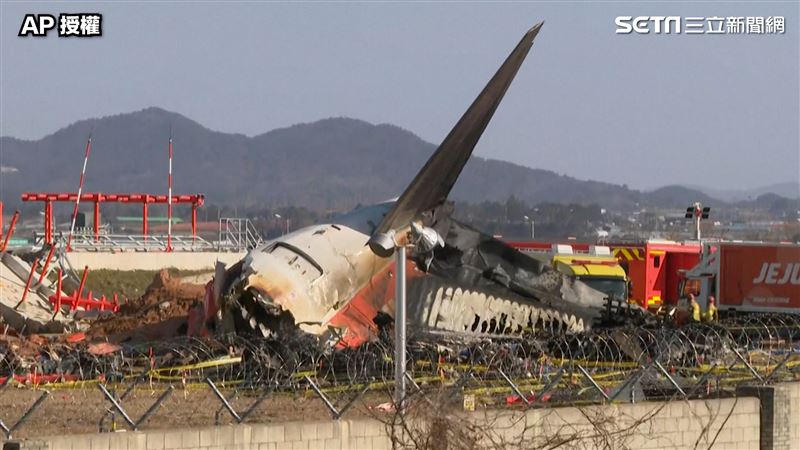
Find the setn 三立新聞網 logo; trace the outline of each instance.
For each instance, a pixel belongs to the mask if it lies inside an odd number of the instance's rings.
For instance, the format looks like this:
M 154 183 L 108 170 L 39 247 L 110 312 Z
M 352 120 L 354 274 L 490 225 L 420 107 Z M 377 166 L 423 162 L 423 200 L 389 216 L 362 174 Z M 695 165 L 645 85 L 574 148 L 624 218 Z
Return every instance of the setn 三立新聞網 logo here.
M 679 16 L 616 16 L 615 21 L 617 34 L 735 34 L 783 34 L 785 30 L 785 17 L 781 16 L 729 16 L 725 17 L 719 16 L 706 17 L 694 16 L 683 17 Z

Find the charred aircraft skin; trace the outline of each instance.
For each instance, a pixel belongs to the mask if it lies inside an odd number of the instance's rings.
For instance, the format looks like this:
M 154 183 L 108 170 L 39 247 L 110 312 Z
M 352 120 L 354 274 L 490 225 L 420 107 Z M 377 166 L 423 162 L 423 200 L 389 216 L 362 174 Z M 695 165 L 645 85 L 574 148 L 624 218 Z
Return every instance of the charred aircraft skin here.
M 418 292 L 424 300 L 414 303 L 415 296 L 408 301 L 413 313 L 419 307 L 424 311 L 422 319 L 431 327 L 448 329 L 452 331 L 500 334 L 543 330 L 582 331 L 600 323 L 606 302 L 602 294 L 575 279 L 562 274 L 500 241 L 452 219 L 448 219 L 433 225 L 445 240 L 445 246 L 434 251 L 428 277 L 446 281 L 441 302 L 449 298 L 456 313 L 450 318 L 443 317 L 441 312 L 434 313 L 440 288 L 429 287 Z M 441 317 L 430 317 L 437 314 Z
M 251 251 L 241 263 L 234 266 L 225 273 L 218 318 L 224 330 L 265 336 L 292 332 L 296 329 L 318 335 L 334 330 L 341 346 L 356 346 L 378 336 L 378 315 L 394 316 L 392 259 L 378 257 L 364 244 L 369 235 L 343 224 L 324 224 L 299 230 Z M 425 273 L 417 255 L 412 252 L 408 267 L 409 318 L 412 328 L 424 332 L 439 332 L 489 335 L 516 334 L 538 331 L 584 331 L 599 322 L 605 303 L 601 293 L 532 259 L 500 241 L 453 220 L 447 218 L 434 224 L 444 238 L 444 246 L 435 250 Z
M 451 219 L 452 208 L 446 199 L 477 143 L 530 50 L 542 24 L 529 29 L 398 200 L 363 208 L 330 223 L 304 228 L 253 250 L 238 264 L 218 273 L 206 296 L 206 317 L 216 317 L 215 323 L 224 330 L 266 335 L 299 331 L 320 335 L 330 332 L 341 346 L 356 346 L 377 336 L 379 319 L 394 315 L 393 247 L 411 245 L 409 230 L 434 229 L 437 238 L 427 240 L 440 246 L 421 254 L 412 253 L 407 265 L 411 326 L 420 330 L 475 334 L 514 334 L 538 330 L 580 331 L 589 328 L 599 320 L 604 306 L 603 295 L 580 282 L 548 268 L 503 243 Z
M 376 272 L 389 265 L 389 259 L 376 257 L 364 244 L 368 236 L 344 225 L 324 224 L 298 230 L 250 251 L 242 262 L 225 272 L 220 305 L 222 312 L 223 326 L 241 329 L 238 325 L 242 320 L 265 336 L 283 325 L 279 319 L 284 311 L 291 314 L 291 326 L 297 325 L 301 331 L 321 335 L 338 309 L 344 306 L 367 284 Z

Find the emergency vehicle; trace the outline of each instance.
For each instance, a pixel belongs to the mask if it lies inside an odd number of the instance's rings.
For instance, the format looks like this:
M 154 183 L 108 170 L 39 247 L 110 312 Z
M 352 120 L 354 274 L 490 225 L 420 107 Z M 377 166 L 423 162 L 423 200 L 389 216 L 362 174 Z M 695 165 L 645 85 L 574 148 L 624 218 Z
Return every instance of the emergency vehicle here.
M 631 300 L 650 310 L 655 310 L 665 305 L 676 306 L 681 295 L 681 284 L 685 270 L 694 268 L 700 262 L 701 248 L 699 242 L 679 242 L 663 240 L 649 240 L 644 242 L 634 243 L 616 243 L 609 244 L 613 254 L 625 270 L 631 283 L 630 290 Z
M 684 280 L 681 286 L 682 295 L 694 294 L 703 309 L 707 307 L 709 294 L 717 298 L 717 308 L 722 312 L 761 312 L 800 313 L 800 245 L 788 243 L 733 242 L 703 243 L 702 250 L 702 259 L 695 267 L 684 272 Z
M 628 278 L 625 271 L 614 257 L 609 247 L 584 244 L 554 244 L 539 242 L 533 242 L 515 241 L 508 244 L 533 257 L 547 263 L 560 272 L 575 277 L 592 288 L 606 294 L 610 297 L 625 301 L 629 298 L 628 287 Z

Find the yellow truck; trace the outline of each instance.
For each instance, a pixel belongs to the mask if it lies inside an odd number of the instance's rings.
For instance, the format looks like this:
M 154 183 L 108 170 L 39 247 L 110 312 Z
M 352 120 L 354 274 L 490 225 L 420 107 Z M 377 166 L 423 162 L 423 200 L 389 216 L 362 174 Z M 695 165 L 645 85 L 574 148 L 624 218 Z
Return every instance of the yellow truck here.
M 587 249 L 579 249 L 571 245 L 554 244 L 548 249 L 525 248 L 521 250 L 530 256 L 542 260 L 547 260 L 550 265 L 560 272 L 577 278 L 594 289 L 624 302 L 628 302 L 628 280 L 626 272 L 613 255 L 609 247 L 589 245 Z

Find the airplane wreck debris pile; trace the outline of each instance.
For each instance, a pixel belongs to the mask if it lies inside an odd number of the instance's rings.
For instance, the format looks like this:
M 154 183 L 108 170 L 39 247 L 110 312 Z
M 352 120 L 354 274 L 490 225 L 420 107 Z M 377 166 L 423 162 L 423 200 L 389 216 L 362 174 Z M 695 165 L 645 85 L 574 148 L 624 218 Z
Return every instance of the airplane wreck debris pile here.
M 352 387 L 393 378 L 392 326 L 395 309 L 396 272 L 407 274 L 410 374 L 416 380 L 449 380 L 452 384 L 469 383 L 475 373 L 485 382 L 543 384 L 545 373 L 567 371 L 571 381 L 580 373 L 603 373 L 607 380 L 653 361 L 669 379 L 667 368 L 693 378 L 703 369 L 708 376 L 717 367 L 753 369 L 743 355 L 788 367 L 799 364 L 795 348 L 800 342 L 800 316 L 750 316 L 725 323 L 697 324 L 679 328 L 643 317 L 643 311 L 620 306 L 614 310 L 610 297 L 577 279 L 528 257 L 496 238 L 455 220 L 448 196 L 541 29 L 540 23 L 529 30 L 406 189 L 397 200 L 360 208 L 326 223 L 299 229 L 252 249 L 242 260 L 228 267 L 219 263 L 213 280 L 205 285 L 186 283 L 161 270 L 141 298 L 129 302 L 113 314 L 77 315 L 42 304 L 41 286 L 27 304 L 35 323 L 15 318 L 19 281 L 0 305 L 13 332 L 0 335 L 0 376 L 28 374 L 53 380 L 137 379 L 145 374 L 154 379 L 193 381 L 222 380 L 258 387 L 272 386 L 289 391 L 316 385 Z M 86 328 L 86 332 L 49 337 L 20 335 L 50 332 L 50 315 L 59 317 L 62 330 Z M 36 271 L 13 258 L 4 261 L 21 281 Z M 397 248 L 411 249 L 405 260 Z
M 567 374 L 580 374 L 579 366 L 597 379 L 623 381 L 627 373 L 644 366 L 656 371 L 665 370 L 693 379 L 703 373 L 728 368 L 720 376 L 734 378 L 748 372 L 753 364 L 775 370 L 776 365 L 781 368 L 780 379 L 796 379 L 800 358 L 794 349 L 800 342 L 800 323 L 776 317 L 743 319 L 712 325 L 696 325 L 679 329 L 626 327 L 575 334 L 542 334 L 520 338 L 497 338 L 422 336 L 408 342 L 408 374 L 425 389 L 467 382 L 471 388 L 490 385 L 508 390 L 503 379 L 512 379 L 517 386 L 532 386 L 532 390 L 539 391 L 560 372 L 564 382 L 552 389 L 588 391 Z M 203 382 L 208 378 L 253 387 L 269 387 L 289 392 L 305 387 L 306 376 L 318 386 L 358 390 L 373 382 L 391 383 L 393 376 L 393 343 L 389 337 L 354 348 L 334 351 L 324 339 L 308 334 L 282 338 L 260 338 L 226 335 L 209 338 L 175 338 L 149 342 L 129 342 L 117 344 L 87 342 L 79 335 L 49 337 L 35 336 L 24 339 L 8 336 L 0 339 L 0 382 L 13 375 L 20 384 L 83 380 L 137 379 L 144 376 L 153 381 L 174 382 L 176 375 L 187 382 Z M 663 379 L 657 383 L 662 389 L 670 388 Z
M 32 335 L 23 337 L 9 334 L 0 335 L 0 382 L 4 381 L 4 377 L 13 376 L 20 382 L 28 382 L 35 383 L 56 381 L 63 375 L 71 375 L 67 378 L 77 379 L 73 372 L 79 372 L 89 368 L 86 358 L 92 358 L 91 353 L 85 345 L 78 347 L 74 342 L 76 335 L 80 340 L 82 333 L 75 335 L 60 335 L 54 336 Z
M 32 267 L 24 260 L 9 253 L 3 253 L 0 262 L 0 333 L 8 327 L 22 333 L 57 333 L 69 330 L 73 324 L 58 316 L 53 314 L 53 307 L 47 299 L 56 292 L 51 288 L 37 282 L 36 277 L 31 277 L 28 293 L 25 289 Z
M 180 278 L 171 276 L 167 270 L 161 270 L 156 275 L 141 297 L 122 305 L 117 313 L 95 320 L 87 331 L 87 335 L 91 338 L 108 339 L 112 341 L 121 341 L 136 338 L 153 339 L 185 335 L 187 330 L 187 319 L 191 309 L 202 302 L 204 291 L 203 285 L 182 282 Z
M 397 200 L 356 210 L 340 220 L 304 228 L 251 250 L 243 260 L 227 268 L 218 266 L 214 281 L 205 286 L 179 287 L 163 272 L 140 300 L 132 302 L 110 317 L 97 319 L 88 331 L 88 338 L 119 342 L 151 340 L 177 336 L 235 332 L 244 335 L 285 338 L 303 333 L 338 342 L 339 347 L 357 347 L 377 339 L 383 323 L 390 323 L 394 313 L 394 267 L 390 257 L 397 246 L 412 247 L 408 291 L 415 299 L 409 305 L 413 327 L 451 334 L 494 335 L 585 331 L 601 321 L 605 305 L 603 295 L 577 281 L 538 264 L 501 242 L 452 219 L 452 207 L 447 198 L 543 27 L 541 22 L 527 31 L 426 163 Z

